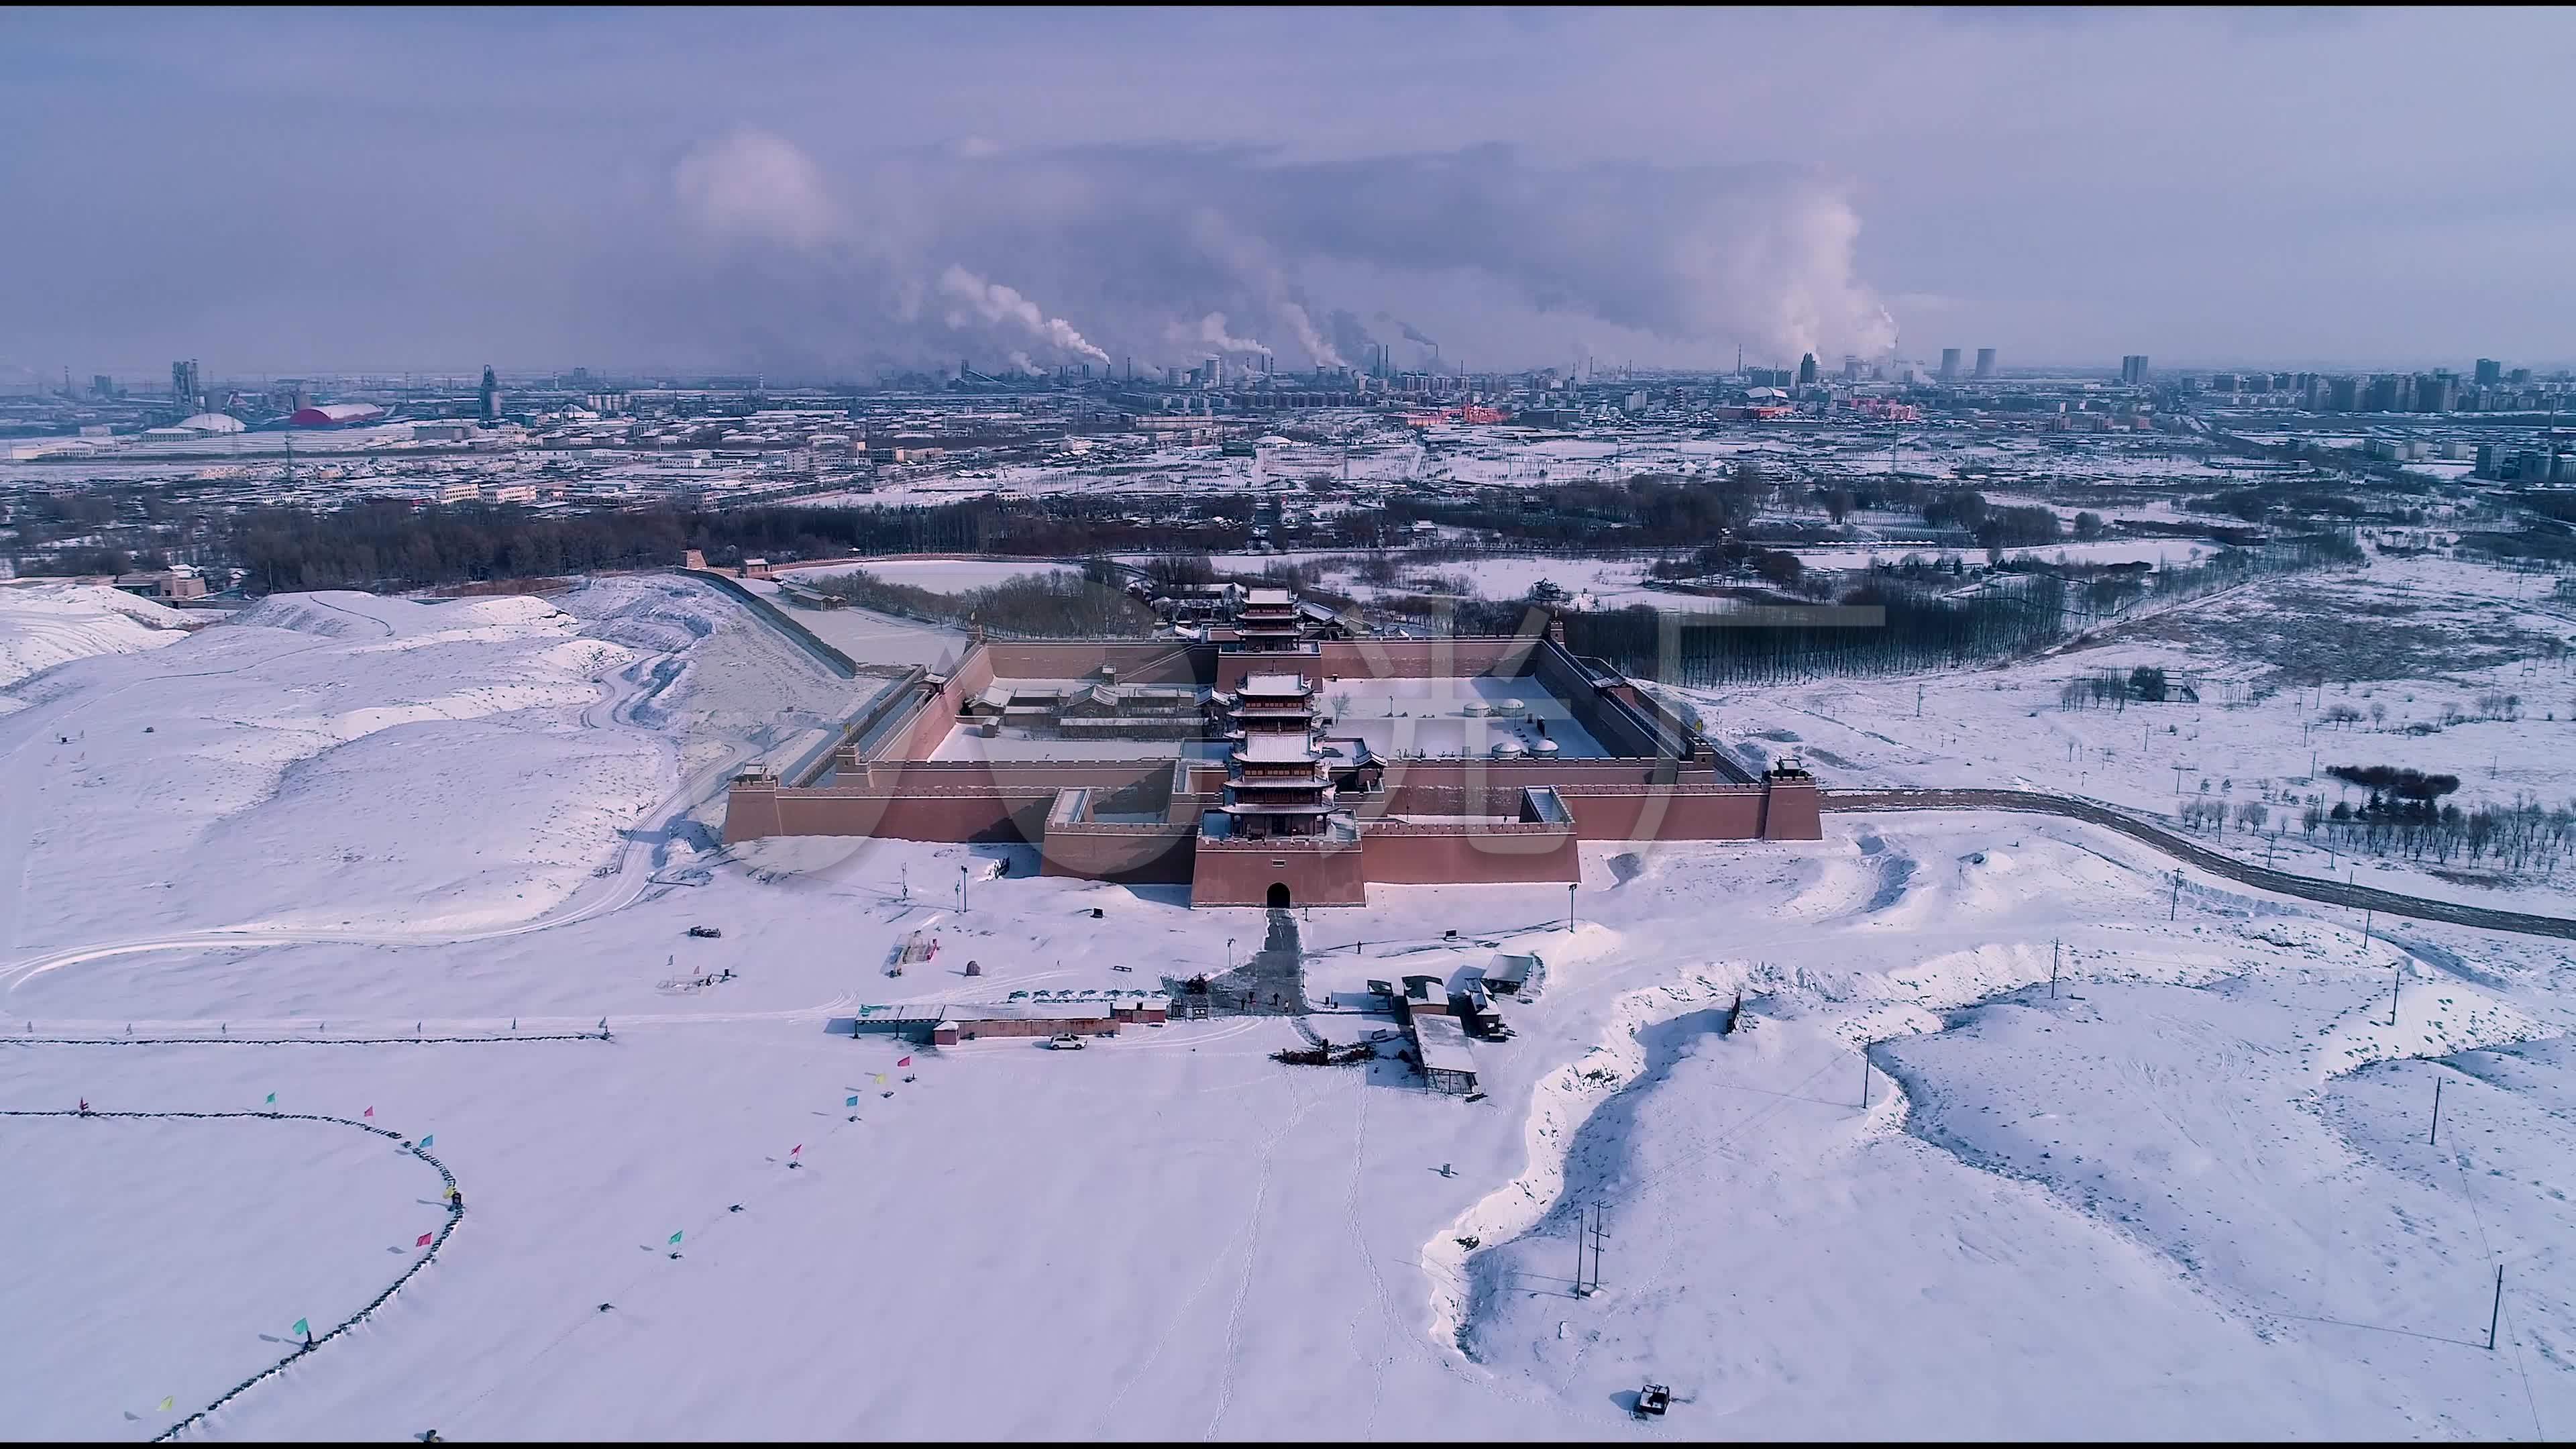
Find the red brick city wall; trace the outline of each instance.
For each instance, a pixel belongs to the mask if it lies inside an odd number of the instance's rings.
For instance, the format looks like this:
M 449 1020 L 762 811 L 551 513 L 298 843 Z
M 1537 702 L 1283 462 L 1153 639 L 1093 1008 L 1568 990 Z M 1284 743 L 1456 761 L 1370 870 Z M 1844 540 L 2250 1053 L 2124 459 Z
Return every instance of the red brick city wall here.
M 1818 840 L 1822 839 L 1820 793 L 1812 780 L 1767 781 L 1767 809 L 1763 835 L 1765 839 Z
M 1265 906 L 1271 885 L 1282 882 L 1289 888 L 1291 905 L 1364 905 L 1366 880 L 1363 848 L 1358 842 L 1327 850 L 1287 844 L 1275 850 L 1270 842 L 1217 843 L 1201 841 L 1196 852 L 1190 903 L 1194 906 Z
M 725 837 L 730 842 L 777 834 L 872 835 L 927 841 L 1039 841 L 1057 789 L 1080 786 L 1110 790 L 1136 784 L 1169 768 L 1145 762 L 1085 765 L 910 770 L 901 784 L 882 789 L 833 787 L 817 790 L 779 790 L 763 786 L 736 786 L 729 798 Z M 1777 782 L 1758 786 L 1652 785 L 1638 779 L 1608 782 L 1571 779 L 1552 767 L 1501 767 L 1521 779 L 1477 784 L 1423 781 L 1418 773 L 1379 802 L 1361 802 L 1371 831 L 1387 828 L 1372 817 L 1386 813 L 1518 815 L 1522 786 L 1553 783 L 1583 840 L 1821 839 L 1818 795 L 1812 782 Z
M 1197 840 L 1197 822 L 1193 816 L 1186 829 L 1158 829 L 1142 827 L 1110 827 L 1058 824 L 1048 828 L 1041 844 L 1041 874 L 1133 884 L 1177 884 L 1191 880 Z
M 1370 882 L 1406 884 L 1569 882 L 1579 877 L 1579 836 L 1567 827 L 1538 825 L 1434 827 L 1381 824 L 1363 832 L 1364 872 Z

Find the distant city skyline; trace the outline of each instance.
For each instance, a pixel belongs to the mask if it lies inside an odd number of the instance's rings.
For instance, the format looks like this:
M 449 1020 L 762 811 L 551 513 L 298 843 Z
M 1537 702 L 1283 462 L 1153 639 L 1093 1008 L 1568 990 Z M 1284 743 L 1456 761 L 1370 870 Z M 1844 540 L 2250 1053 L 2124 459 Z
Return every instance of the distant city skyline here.
M 2548 373 L 2576 360 L 2576 210 L 2548 179 L 2576 174 L 2576 142 L 2554 111 L 2576 24 L 2568 11 L 1839 12 L 1830 20 L 1754 12 L 1500 12 L 1465 28 L 1444 12 L 635 12 L 626 16 L 388 12 L 12 12 L 0 18 L 0 192 L 35 201 L 0 239 L 0 383 L 163 377 L 177 357 L 219 376 L 555 370 L 850 378 L 974 357 L 992 365 L 1349 362 L 1510 371 L 1596 359 L 1707 370 L 1900 353 L 1930 371 L 1943 348 L 1997 348 L 2001 367 L 2106 369 L 2143 352 L 2161 373 L 2214 368 L 2372 372 L 2467 369 L 2481 356 Z M 2389 127 L 2386 96 L 2440 123 Z

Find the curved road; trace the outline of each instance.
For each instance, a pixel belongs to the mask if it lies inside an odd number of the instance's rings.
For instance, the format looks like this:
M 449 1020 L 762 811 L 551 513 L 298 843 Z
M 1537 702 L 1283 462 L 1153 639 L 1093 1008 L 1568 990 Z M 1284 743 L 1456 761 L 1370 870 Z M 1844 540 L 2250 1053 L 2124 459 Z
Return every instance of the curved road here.
M 2523 934 L 2576 939 L 2576 920 L 2508 911 L 2425 898 L 2270 869 L 2239 860 L 2115 810 L 2087 801 L 2038 792 L 1984 789 L 1887 789 L 1820 792 L 1821 809 L 1831 813 L 1912 810 L 1985 810 L 2065 816 L 2110 829 L 2210 873 L 2266 891 L 2354 909 Z

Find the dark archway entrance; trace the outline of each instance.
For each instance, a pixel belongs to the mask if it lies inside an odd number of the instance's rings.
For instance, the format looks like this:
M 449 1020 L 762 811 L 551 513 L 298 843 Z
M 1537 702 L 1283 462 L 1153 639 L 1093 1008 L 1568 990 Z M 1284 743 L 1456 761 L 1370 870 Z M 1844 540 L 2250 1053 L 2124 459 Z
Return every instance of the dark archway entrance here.
M 1291 907 L 1291 893 L 1285 882 L 1275 882 L 1268 888 L 1267 899 L 1267 908 L 1275 910 L 1285 910 Z

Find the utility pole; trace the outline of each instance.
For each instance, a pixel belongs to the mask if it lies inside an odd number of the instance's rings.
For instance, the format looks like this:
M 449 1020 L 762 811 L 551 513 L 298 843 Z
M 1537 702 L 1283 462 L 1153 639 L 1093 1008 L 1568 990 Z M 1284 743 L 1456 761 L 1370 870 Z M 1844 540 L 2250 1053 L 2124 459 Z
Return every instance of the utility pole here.
M 2179 889 L 2182 882 L 2182 872 L 2178 869 L 2174 872 L 2172 900 L 2169 904 L 2169 920 L 2175 919 L 2178 913 L 2178 903 Z
M 2497 1328 L 2500 1316 L 2501 1292 L 2504 1274 L 2504 1269 L 2500 1264 L 2497 1269 L 2494 1302 L 2491 1311 L 2491 1319 L 2487 1350 L 2492 1352 L 2496 1346 Z
M 959 895 L 959 908 L 961 915 L 967 912 L 967 896 L 968 868 L 962 864 L 959 868 L 960 872 Z
M 2059 955 L 2061 943 L 2053 940 L 2052 945 L 2052 969 L 2050 981 L 2052 999 L 2056 998 L 2058 993 L 2059 961 Z
M 2393 972 L 2391 1027 L 2395 1028 L 2398 1024 L 2399 995 L 2402 988 L 2402 964 Z
M 1864 1044 L 1860 1052 L 1863 1070 L 1862 1075 L 1861 1109 L 1865 1112 L 1868 1106 L 1870 1081 L 1869 1064 L 1866 1055 L 1866 1044 Z
M 1601 1274 L 1602 1244 L 1606 1237 L 1605 1209 L 1597 1202 L 1593 1205 L 1594 1217 L 1592 1234 L 1593 1240 L 1593 1266 L 1592 1289 L 1596 1292 L 1601 1288 Z
M 1569 905 L 1568 928 L 1569 934 L 1574 931 L 1576 924 L 1576 894 L 1579 883 L 1569 882 Z
M 2439 1107 L 2443 1079 L 2437 1076 L 2432 1115 L 2431 1131 L 2428 1140 L 2428 1145 L 2438 1146 Z

